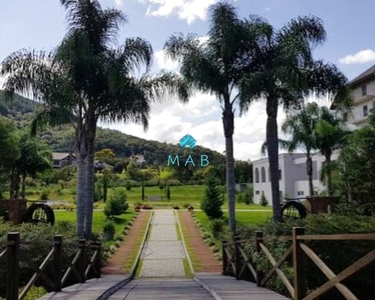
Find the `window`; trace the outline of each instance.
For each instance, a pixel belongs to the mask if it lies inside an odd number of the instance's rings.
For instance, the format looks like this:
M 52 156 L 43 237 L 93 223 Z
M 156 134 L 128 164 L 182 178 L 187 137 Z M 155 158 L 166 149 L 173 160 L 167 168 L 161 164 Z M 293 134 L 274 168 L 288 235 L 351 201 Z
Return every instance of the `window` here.
M 367 94 L 367 86 L 365 85 L 363 85 L 361 89 L 362 89 L 362 96 L 366 96 Z
M 369 111 L 368 110 L 368 106 L 366 105 L 364 106 L 363 107 L 363 116 L 366 117 L 368 116 Z
M 258 183 L 259 183 L 259 170 L 257 167 L 255 170 L 255 182 Z
M 257 196 L 258 195 L 260 194 L 260 191 L 257 191 L 255 192 Z
M 297 191 L 297 195 L 300 196 L 304 196 L 304 191 Z
M 262 167 L 261 172 L 261 180 L 262 182 L 266 182 L 266 172 L 264 167 Z

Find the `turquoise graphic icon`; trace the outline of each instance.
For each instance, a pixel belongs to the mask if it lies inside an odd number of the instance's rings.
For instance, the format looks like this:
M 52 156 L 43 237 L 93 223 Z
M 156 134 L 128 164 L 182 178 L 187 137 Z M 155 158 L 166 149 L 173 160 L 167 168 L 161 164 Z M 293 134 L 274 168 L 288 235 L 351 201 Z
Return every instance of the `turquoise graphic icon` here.
M 197 142 L 191 135 L 188 134 L 181 138 L 179 142 L 180 143 L 180 147 L 183 149 L 187 147 L 194 149 L 196 145 L 196 141 Z

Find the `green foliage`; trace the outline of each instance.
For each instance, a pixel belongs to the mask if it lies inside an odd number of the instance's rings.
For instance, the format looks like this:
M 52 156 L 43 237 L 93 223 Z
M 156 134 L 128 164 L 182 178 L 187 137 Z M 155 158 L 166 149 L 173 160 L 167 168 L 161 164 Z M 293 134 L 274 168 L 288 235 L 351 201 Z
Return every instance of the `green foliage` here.
M 168 200 L 172 199 L 171 198 L 170 186 L 169 185 L 167 186 L 166 195 Z
M 104 213 L 107 217 L 111 217 L 123 214 L 128 208 L 129 206 L 127 202 L 126 203 L 127 197 L 126 192 L 125 190 L 121 188 L 116 188 L 113 194 L 106 203 L 104 209 Z
M 45 288 L 40 286 L 41 287 L 32 286 L 31 288 L 25 297 L 24 300 L 35 300 L 40 298 L 43 296 L 48 293 L 46 289 Z M 24 289 L 22 288 L 21 287 L 20 292 Z
M 115 225 L 113 221 L 111 220 L 107 220 L 103 227 L 103 232 L 111 234 L 115 234 Z
M 264 194 L 264 193 L 263 191 L 260 199 L 260 205 L 265 206 L 267 206 L 269 203 L 267 199 Z
M 141 198 L 143 202 L 145 199 L 145 187 L 144 182 L 142 182 L 141 191 Z
M 50 190 L 46 188 L 47 189 L 43 189 L 40 195 L 40 200 L 49 200 L 49 196 L 51 191 Z
M 223 215 L 221 208 L 224 202 L 221 191 L 217 184 L 217 180 L 213 176 L 209 176 L 206 181 L 206 187 L 204 197 L 202 201 L 201 206 L 202 209 L 210 219 L 217 219 L 222 217 Z
M 355 203 L 354 206 L 360 206 L 364 213 L 369 214 L 375 214 L 375 159 L 374 155 L 375 151 L 375 126 L 373 127 L 370 125 L 355 131 L 347 140 L 347 145 L 341 150 L 338 166 L 341 177 L 340 192 L 344 200 Z
M 224 229 L 226 225 L 226 224 L 225 220 L 221 219 L 211 219 L 209 225 L 211 230 L 212 236 L 216 239 L 217 239 L 224 233 Z
M 94 202 L 97 202 L 103 199 L 103 192 L 102 188 L 100 184 L 96 183 L 95 185 Z
M 129 191 L 131 190 L 132 186 L 130 182 L 128 180 L 126 183 L 126 190 Z
M 248 188 L 244 191 L 243 196 L 244 194 L 244 203 L 248 205 L 253 204 L 254 204 L 253 199 L 253 192 L 252 188 Z
M 6 246 L 7 232 L 19 232 L 20 234 L 21 247 L 20 256 L 20 286 L 25 286 L 35 272 L 34 267 L 40 265 L 52 248 L 53 244 L 53 236 L 59 234 L 63 235 L 64 241 L 64 251 L 62 251 L 62 266 L 66 271 L 66 269 L 73 259 L 77 250 L 75 227 L 69 222 L 57 222 L 53 227 L 45 224 L 28 224 L 14 225 L 7 222 L 4 223 L 0 222 L 0 247 L 2 251 L 5 244 Z M 5 266 L 6 263 L 3 259 L 0 263 L 0 278 L 5 278 L 6 267 Z M 0 297 L 4 297 L 6 281 L 1 279 L 0 284 Z M 53 278 L 53 269 L 47 268 L 45 272 L 49 278 Z

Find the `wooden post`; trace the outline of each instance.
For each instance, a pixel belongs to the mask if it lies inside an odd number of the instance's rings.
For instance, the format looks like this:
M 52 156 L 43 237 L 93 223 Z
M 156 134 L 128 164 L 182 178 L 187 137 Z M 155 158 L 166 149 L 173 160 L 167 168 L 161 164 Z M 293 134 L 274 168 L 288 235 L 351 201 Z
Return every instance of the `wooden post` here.
M 20 237 L 18 232 L 10 232 L 7 236 L 7 263 L 6 286 L 6 300 L 18 300 L 19 278 L 19 237 Z
M 226 251 L 227 245 L 227 241 L 225 240 L 223 240 L 222 245 L 222 265 L 223 269 L 222 271 L 222 275 L 226 275 L 226 271 L 228 266 L 228 259 Z
M 260 246 L 260 242 L 261 244 L 263 241 L 263 232 L 261 231 L 256 231 L 255 234 L 255 244 L 257 253 L 259 254 L 263 251 L 262 250 Z M 257 286 L 261 286 L 261 282 L 263 278 L 263 272 L 258 268 L 260 267 L 256 266 L 256 272 L 257 276 L 256 280 Z
M 97 255 L 95 261 L 95 267 L 97 271 L 97 278 L 100 278 L 101 276 L 101 244 L 100 242 L 97 242 L 93 244 L 97 247 Z
M 298 300 L 302 299 L 306 296 L 307 292 L 306 285 L 305 262 L 305 257 L 303 251 L 300 246 L 301 241 L 297 240 L 297 236 L 304 235 L 305 231 L 304 228 L 298 227 L 294 227 L 292 236 L 293 240 L 293 257 L 294 279 L 294 300 Z
M 80 283 L 84 283 L 85 281 L 85 272 L 86 262 L 85 264 L 86 258 L 86 251 L 85 246 L 86 242 L 84 239 L 80 239 L 78 243 L 79 249 L 80 250 L 82 250 L 79 258 L 77 264 L 78 264 L 77 268 L 81 278 L 80 279 Z
M 241 255 L 239 247 L 240 247 L 240 237 L 236 235 L 234 240 L 235 242 L 235 264 L 236 268 L 235 273 L 236 279 L 238 280 L 240 279 L 241 263 Z
M 55 250 L 53 257 L 53 267 L 54 273 L 53 271 L 54 282 L 56 287 L 55 292 L 60 292 L 62 288 L 61 279 L 62 272 L 61 261 L 62 240 L 62 236 L 60 235 L 55 235 L 54 237 L 54 241 L 53 246 Z

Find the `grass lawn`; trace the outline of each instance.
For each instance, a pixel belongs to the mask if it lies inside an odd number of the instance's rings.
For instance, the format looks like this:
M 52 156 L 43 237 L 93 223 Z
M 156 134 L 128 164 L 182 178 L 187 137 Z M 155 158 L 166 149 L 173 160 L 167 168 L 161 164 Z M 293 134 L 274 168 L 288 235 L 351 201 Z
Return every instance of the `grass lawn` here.
M 238 225 L 259 225 L 263 223 L 268 219 L 272 217 L 272 211 L 270 210 L 268 211 L 257 212 L 259 211 L 253 212 L 249 211 L 243 212 L 236 212 L 236 220 Z M 203 211 L 196 211 L 194 213 L 204 228 L 209 232 L 210 232 L 209 221 L 208 217 L 206 215 Z M 224 216 L 227 220 L 228 216 L 228 212 L 224 212 Z
M 130 210 L 130 211 L 123 214 L 114 218 L 115 228 L 116 232 L 114 237 L 121 235 L 122 232 L 127 222 L 131 219 L 134 214 L 134 212 Z M 106 221 L 106 217 L 103 212 L 99 211 L 93 211 L 93 232 L 98 233 L 102 232 L 102 228 Z M 55 217 L 56 221 L 68 221 L 76 224 L 76 212 L 64 211 L 55 211 Z

